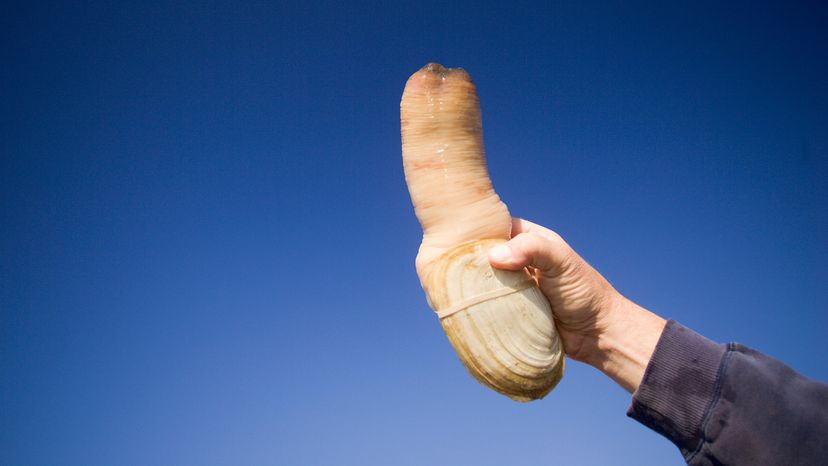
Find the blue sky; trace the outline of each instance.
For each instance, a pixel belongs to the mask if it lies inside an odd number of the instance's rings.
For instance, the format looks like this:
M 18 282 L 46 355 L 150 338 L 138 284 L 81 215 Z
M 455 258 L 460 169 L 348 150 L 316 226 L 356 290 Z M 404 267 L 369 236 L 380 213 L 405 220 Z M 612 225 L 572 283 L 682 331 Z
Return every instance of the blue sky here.
M 0 21 L 0 81 L 0 463 L 9 465 L 468 464 L 683 464 L 674 446 L 625 416 L 630 396 L 592 368 L 572 362 L 562 383 L 543 401 L 520 405 L 483 388 L 465 373 L 426 303 L 413 268 L 421 234 L 403 181 L 398 102 L 407 76 L 429 61 L 467 68 L 479 87 L 489 165 L 495 187 L 514 214 L 554 228 L 629 297 L 718 341 L 739 341 L 784 360 L 805 375 L 828 381 L 828 71 L 827 10 L 816 2 L 694 2 L 678 5 L 621 2 L 523 3 L 204 2 L 47 4 L 8 5 Z

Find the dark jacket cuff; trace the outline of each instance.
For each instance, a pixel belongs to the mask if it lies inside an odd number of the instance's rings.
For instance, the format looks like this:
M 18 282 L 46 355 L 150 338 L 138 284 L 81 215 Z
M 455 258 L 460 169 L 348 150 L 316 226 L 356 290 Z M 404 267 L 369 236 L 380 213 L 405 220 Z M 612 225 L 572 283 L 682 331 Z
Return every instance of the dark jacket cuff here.
M 717 344 L 670 319 L 666 325 L 644 374 L 641 384 L 633 395 L 632 404 L 626 414 L 666 437 L 679 447 L 685 456 L 697 450 L 702 438 L 702 427 L 704 419 L 719 395 L 721 372 L 727 346 Z

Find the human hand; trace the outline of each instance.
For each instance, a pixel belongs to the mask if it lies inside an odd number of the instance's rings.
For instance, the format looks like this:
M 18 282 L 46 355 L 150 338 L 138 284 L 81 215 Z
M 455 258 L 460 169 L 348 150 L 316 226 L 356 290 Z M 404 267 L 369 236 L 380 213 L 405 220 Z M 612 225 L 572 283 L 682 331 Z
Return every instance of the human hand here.
M 491 250 L 488 258 L 493 267 L 510 270 L 519 270 L 525 267 L 533 274 L 541 290 L 549 300 L 566 353 L 572 358 L 590 364 L 601 370 L 629 391 L 634 391 L 639 384 L 665 323 L 663 319 L 630 301 L 614 289 L 608 281 L 582 258 L 554 231 L 516 217 L 512 224 L 512 240 Z

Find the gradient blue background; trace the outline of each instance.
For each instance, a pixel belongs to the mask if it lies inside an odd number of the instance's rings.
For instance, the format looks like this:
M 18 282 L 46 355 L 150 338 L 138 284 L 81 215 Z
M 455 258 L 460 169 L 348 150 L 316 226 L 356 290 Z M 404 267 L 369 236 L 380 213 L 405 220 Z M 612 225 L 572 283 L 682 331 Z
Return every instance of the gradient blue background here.
M 828 380 L 828 14 L 817 2 L 646 4 L 590 2 L 554 3 L 294 3 L 46 4 L 6 5 L 0 19 L 2 97 L 0 137 L 0 465 L 506 464 L 683 464 L 676 448 L 625 416 L 630 396 L 594 369 L 572 362 L 560 387 L 540 403 L 517 404 L 478 385 L 461 366 L 425 301 L 412 265 L 421 234 L 407 195 L 401 167 L 398 104 L 406 78 L 429 60 L 467 68 L 479 88 L 489 164 L 495 187 L 514 213 L 556 229 L 627 296 L 718 341 L 740 341 L 782 359 L 807 376 Z

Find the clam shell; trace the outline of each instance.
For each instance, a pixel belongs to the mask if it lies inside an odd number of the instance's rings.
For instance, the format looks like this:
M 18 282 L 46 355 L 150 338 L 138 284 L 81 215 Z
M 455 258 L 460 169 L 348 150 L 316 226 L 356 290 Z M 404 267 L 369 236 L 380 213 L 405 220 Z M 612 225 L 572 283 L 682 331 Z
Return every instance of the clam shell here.
M 441 319 L 442 327 L 463 364 L 479 382 L 517 401 L 528 401 L 545 397 L 561 379 L 564 369 L 564 355 L 549 303 L 526 270 L 516 272 L 492 269 L 486 256 L 492 247 L 506 241 L 493 239 L 467 243 L 450 250 L 435 261 L 424 284 L 431 307 L 437 312 L 464 307 Z M 474 298 L 483 295 L 496 295 L 505 288 L 507 294 L 480 302 Z M 527 280 L 532 280 L 531 286 L 526 287 Z M 467 308 L 464 303 L 472 303 Z

